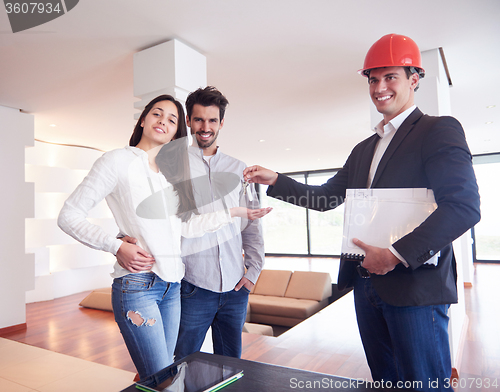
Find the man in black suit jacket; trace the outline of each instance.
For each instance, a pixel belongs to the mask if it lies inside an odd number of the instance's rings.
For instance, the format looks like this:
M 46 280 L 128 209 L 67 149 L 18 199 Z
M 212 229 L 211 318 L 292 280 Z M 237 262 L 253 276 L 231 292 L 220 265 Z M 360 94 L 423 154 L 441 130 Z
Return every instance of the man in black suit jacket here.
M 368 78 L 370 97 L 384 118 L 375 129 L 376 134 L 360 143 L 354 148 L 342 169 L 322 186 L 311 186 L 299 183 L 283 175 L 258 166 L 248 167 L 244 174 L 247 181 L 271 185 L 267 192 L 270 196 L 308 208 L 324 211 L 334 208 L 342 202 L 347 189 L 368 188 L 432 188 L 438 208 L 420 226 L 385 249 L 369 245 L 370 238 L 352 241 L 366 252 L 362 267 L 371 273 L 368 279 L 358 275 L 351 261 L 341 262 L 338 282 L 340 286 L 353 286 L 358 324 L 366 356 L 374 381 L 384 381 L 400 387 L 409 382 L 413 388 L 427 391 L 450 390 L 451 362 L 448 335 L 448 305 L 457 302 L 456 265 L 451 243 L 480 220 L 478 189 L 472 167 L 471 157 L 460 122 L 451 117 L 433 117 L 425 115 L 414 105 L 414 95 L 420 79 L 424 74 L 418 48 L 410 38 L 390 33 L 375 43 L 366 56 L 364 69 L 359 72 Z

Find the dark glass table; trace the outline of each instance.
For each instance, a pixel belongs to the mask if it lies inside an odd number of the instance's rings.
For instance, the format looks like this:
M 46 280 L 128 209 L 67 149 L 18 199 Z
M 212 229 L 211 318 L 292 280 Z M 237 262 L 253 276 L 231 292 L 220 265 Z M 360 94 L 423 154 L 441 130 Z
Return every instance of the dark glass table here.
M 360 380 L 346 378 L 319 373 L 284 367 L 257 362 L 211 354 L 200 352 L 192 354 L 187 358 L 197 358 L 214 362 L 219 364 L 237 367 L 244 370 L 244 376 L 240 379 L 222 389 L 221 392 L 275 392 L 300 390 L 305 391 L 355 391 L 362 392 L 369 391 L 373 392 L 392 391 L 414 391 L 414 389 L 408 389 L 388 388 L 387 384 L 364 382 Z M 138 392 L 139 390 L 133 384 L 120 392 Z

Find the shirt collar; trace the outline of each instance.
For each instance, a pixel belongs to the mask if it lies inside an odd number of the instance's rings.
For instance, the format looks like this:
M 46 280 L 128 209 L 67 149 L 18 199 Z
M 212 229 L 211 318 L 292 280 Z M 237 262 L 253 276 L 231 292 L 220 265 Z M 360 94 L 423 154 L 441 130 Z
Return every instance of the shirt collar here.
M 147 156 L 147 153 L 143 150 L 137 147 L 133 146 L 125 146 L 125 150 L 126 149 L 130 151 L 136 155 L 139 156 L 146 154 Z
M 190 148 L 192 148 L 194 152 L 195 151 L 197 150 L 197 155 L 198 153 L 202 160 L 205 160 L 204 150 L 201 148 L 195 145 L 191 145 Z M 217 157 L 218 158 L 220 154 L 219 149 L 221 147 L 217 146 L 216 153 L 215 151 L 214 155 L 210 156 L 209 159 L 210 160 Z
M 383 120 L 374 127 L 373 131 L 378 134 L 380 138 L 386 137 L 389 133 L 397 131 L 401 125 L 412 112 L 416 109 L 416 105 L 412 105 L 412 106 L 391 120 L 385 125 Z

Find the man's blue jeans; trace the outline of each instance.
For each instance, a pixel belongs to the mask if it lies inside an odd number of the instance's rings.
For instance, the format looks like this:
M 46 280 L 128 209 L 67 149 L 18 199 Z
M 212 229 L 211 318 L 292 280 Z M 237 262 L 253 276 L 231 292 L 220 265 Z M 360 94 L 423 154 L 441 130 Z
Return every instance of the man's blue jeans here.
M 374 381 L 390 381 L 395 388 L 398 382 L 416 382 L 410 387 L 422 391 L 453 391 L 449 386 L 449 379 L 451 375 L 451 362 L 448 333 L 448 305 L 395 307 L 383 302 L 372 287 L 371 278 L 364 279 L 356 276 L 354 286 L 354 297 L 358 325 L 366 356 Z
M 180 283 L 173 283 L 165 282 L 152 272 L 146 273 L 133 273 L 114 280 L 112 287 L 112 299 L 114 315 L 131 357 L 142 380 L 168 366 L 173 362 L 173 354 L 178 334 L 180 315 Z
M 181 321 L 178 340 L 175 352 L 175 359 L 178 360 L 190 354 L 200 350 L 209 327 L 212 326 L 213 353 L 240 358 L 242 348 L 241 335 L 246 316 L 249 291 L 244 286 L 238 291 L 233 290 L 228 292 L 218 293 L 200 288 L 182 279 L 181 284 Z

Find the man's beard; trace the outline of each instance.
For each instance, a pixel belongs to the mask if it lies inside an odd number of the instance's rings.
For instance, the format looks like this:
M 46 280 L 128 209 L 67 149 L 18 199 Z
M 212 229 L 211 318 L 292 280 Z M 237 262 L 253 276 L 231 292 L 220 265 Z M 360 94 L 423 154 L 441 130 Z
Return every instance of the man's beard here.
M 196 140 L 198 144 L 198 147 L 203 148 L 208 148 L 212 146 L 215 142 L 217 139 L 219 132 L 220 131 L 217 131 L 212 139 L 206 141 L 202 140 L 200 140 L 197 136 Z

